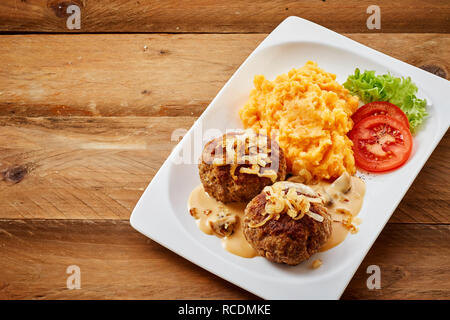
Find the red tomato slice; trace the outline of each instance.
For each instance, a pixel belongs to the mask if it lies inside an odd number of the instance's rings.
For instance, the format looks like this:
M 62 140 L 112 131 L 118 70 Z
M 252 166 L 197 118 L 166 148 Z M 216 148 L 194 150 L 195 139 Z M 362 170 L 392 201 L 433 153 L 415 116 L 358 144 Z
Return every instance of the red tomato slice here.
M 405 124 L 406 127 L 409 128 L 409 122 L 407 117 L 405 113 L 397 106 L 391 103 L 384 101 L 377 101 L 366 104 L 358 109 L 352 116 L 352 120 L 353 120 L 355 124 L 365 118 L 370 116 L 383 115 L 389 116 L 400 121 Z
M 348 134 L 349 138 L 353 141 L 353 148 L 356 165 L 360 168 L 372 172 L 381 172 L 391 170 L 399 167 L 407 161 L 412 151 L 413 140 L 409 128 L 402 122 L 389 116 L 379 115 L 377 116 L 370 116 L 360 120 Z

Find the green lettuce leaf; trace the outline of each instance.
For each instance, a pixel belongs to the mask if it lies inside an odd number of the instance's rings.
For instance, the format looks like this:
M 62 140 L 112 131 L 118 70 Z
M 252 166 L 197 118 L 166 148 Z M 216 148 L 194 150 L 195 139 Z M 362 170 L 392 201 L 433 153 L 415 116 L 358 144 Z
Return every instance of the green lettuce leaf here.
M 426 110 L 427 103 L 425 99 L 420 99 L 416 97 L 417 90 L 417 86 L 411 81 L 410 77 L 406 78 L 400 78 L 392 76 L 391 74 L 375 75 L 375 71 L 366 71 L 362 74 L 357 67 L 354 74 L 349 76 L 343 85 L 347 89 L 354 95 L 359 96 L 364 103 L 376 101 L 387 101 L 396 105 L 405 112 L 408 118 L 410 126 L 410 130 L 414 133 L 423 122 L 425 118 L 428 114 Z

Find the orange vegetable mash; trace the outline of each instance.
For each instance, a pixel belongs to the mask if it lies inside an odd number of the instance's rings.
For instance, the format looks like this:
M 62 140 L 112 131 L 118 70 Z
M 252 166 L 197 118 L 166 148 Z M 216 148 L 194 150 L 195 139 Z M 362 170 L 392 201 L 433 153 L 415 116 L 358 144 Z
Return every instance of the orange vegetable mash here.
M 353 123 L 350 117 L 357 109 L 359 102 L 358 97 L 350 95 L 348 90 L 338 83 L 334 74 L 329 73 L 318 67 L 317 63 L 309 61 L 300 69 L 293 69 L 286 74 L 279 75 L 273 82 L 260 75 L 254 77 L 254 88 L 251 92 L 248 102 L 243 106 L 239 113 L 245 128 L 251 128 L 257 131 L 264 129 L 271 133 L 277 130 L 279 144 L 283 149 L 287 158 L 288 170 L 296 175 L 308 176 L 318 179 L 324 179 L 337 178 L 345 171 L 351 174 L 355 174 L 355 163 L 352 150 L 352 141 L 345 135 L 352 129 Z

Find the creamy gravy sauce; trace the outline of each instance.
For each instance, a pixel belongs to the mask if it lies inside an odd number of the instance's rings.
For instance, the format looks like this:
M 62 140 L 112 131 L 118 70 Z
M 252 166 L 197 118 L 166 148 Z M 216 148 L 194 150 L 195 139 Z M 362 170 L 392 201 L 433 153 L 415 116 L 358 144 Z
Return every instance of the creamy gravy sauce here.
M 362 207 L 365 191 L 365 183 L 360 178 L 353 176 L 349 177 L 350 189 L 344 193 L 340 187 L 332 183 L 324 181 L 309 186 L 322 196 L 327 197 L 327 193 L 332 198 L 332 202 L 326 203 L 327 210 L 333 220 L 332 225 L 332 234 L 330 238 L 320 251 L 326 251 L 336 246 L 344 241 L 350 231 L 357 232 L 356 225 L 360 224 L 361 220 L 356 217 Z
M 251 258 L 257 256 L 256 252 L 247 241 L 244 236 L 242 223 L 246 203 L 234 203 L 224 204 L 209 196 L 204 190 L 201 184 L 192 191 L 188 201 L 188 208 L 195 219 L 200 230 L 209 235 L 215 235 L 221 238 L 224 249 L 236 255 L 247 258 Z M 356 230 L 355 225 L 360 224 L 360 219 L 356 217 L 362 206 L 365 190 L 365 184 L 361 179 L 354 176 L 348 176 L 349 180 L 348 182 L 350 187 L 346 193 L 342 192 L 342 184 L 335 184 L 324 181 L 308 185 L 323 197 L 329 200 L 326 204 L 328 211 L 332 218 L 332 234 L 330 238 L 320 251 L 326 251 L 336 246 L 345 240 L 350 230 Z M 212 226 L 219 212 L 226 212 L 237 217 L 233 233 L 227 236 L 222 236 L 216 233 Z M 295 177 L 288 180 L 295 182 Z
M 195 209 L 194 217 L 200 230 L 209 235 L 215 235 L 221 238 L 224 249 L 236 255 L 247 258 L 251 258 L 257 256 L 256 252 L 247 241 L 244 236 L 242 222 L 246 205 L 246 203 L 234 203 L 224 204 L 209 196 L 204 190 L 202 185 L 198 185 L 192 192 L 188 201 L 188 207 L 192 215 Z M 212 226 L 218 213 L 223 212 L 224 211 L 236 215 L 236 222 L 232 234 L 228 236 L 221 236 L 215 232 Z

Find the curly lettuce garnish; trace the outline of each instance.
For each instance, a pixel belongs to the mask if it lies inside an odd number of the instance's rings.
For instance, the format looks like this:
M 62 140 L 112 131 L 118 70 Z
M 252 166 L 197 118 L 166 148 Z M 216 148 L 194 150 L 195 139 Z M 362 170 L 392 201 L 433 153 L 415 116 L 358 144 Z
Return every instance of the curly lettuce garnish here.
M 427 103 L 425 99 L 420 99 L 416 97 L 417 90 L 417 86 L 412 82 L 410 77 L 406 78 L 399 78 L 395 77 L 390 74 L 385 74 L 376 76 L 374 71 L 366 71 L 362 74 L 357 67 L 354 74 L 349 76 L 343 85 L 347 89 L 354 95 L 359 96 L 364 103 L 376 101 L 387 101 L 396 105 L 407 115 L 410 126 L 410 130 L 414 133 L 423 122 L 425 118 L 428 114 L 426 110 Z

